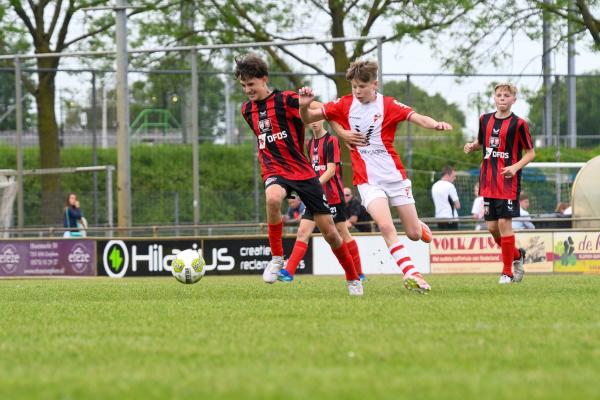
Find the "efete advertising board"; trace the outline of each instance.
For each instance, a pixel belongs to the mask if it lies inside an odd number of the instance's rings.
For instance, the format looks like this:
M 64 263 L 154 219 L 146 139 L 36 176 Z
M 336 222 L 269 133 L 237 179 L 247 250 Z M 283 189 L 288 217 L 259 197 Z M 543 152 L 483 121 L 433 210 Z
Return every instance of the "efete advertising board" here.
M 359 249 L 363 271 L 367 276 L 370 274 L 400 274 L 402 273 L 395 263 L 390 253 L 384 240 L 381 236 L 354 236 Z M 322 236 L 313 237 L 313 266 L 315 275 L 343 275 L 344 271 L 332 251 L 329 245 Z M 420 241 L 414 242 L 404 237 L 400 239 L 405 246 L 412 258 L 416 268 L 422 273 L 429 273 L 429 252 L 428 245 Z
M 32 240 L 10 241 L 0 241 L 0 276 L 96 276 L 96 255 L 95 244 L 93 240 L 83 240 L 65 239 L 63 240 Z
M 554 272 L 573 272 L 600 273 L 600 232 L 556 232 L 554 235 Z
M 267 237 L 242 239 L 237 238 L 225 239 L 203 239 L 199 240 L 165 239 L 154 240 L 140 239 L 118 239 L 107 241 L 98 241 L 98 274 L 118 278 L 129 276 L 164 276 L 171 275 L 171 263 L 179 252 L 188 249 L 200 249 L 206 262 L 206 272 L 210 275 L 228 275 L 261 274 L 265 267 L 271 259 L 271 253 Z M 298 273 L 312 273 L 312 253 L 310 246 L 304 261 L 299 265 Z M 284 248 L 287 254 L 291 253 L 295 239 L 289 238 L 284 238 Z
M 483 233 L 453 234 L 435 234 L 431 243 L 430 257 L 432 273 L 501 273 L 502 265 L 501 250 L 489 233 Z M 525 268 L 526 272 L 539 273 L 545 273 L 552 272 L 553 264 L 552 239 L 552 232 L 516 232 L 516 245 L 526 250 Z

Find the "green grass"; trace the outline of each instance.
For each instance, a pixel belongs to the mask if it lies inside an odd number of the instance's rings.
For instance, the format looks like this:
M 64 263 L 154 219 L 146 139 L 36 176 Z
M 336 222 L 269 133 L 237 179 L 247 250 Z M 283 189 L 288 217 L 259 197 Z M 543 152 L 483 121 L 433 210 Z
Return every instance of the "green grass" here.
M 600 276 L 580 275 L 527 276 L 521 285 L 499 286 L 495 275 L 475 276 L 429 276 L 434 291 L 426 297 L 405 291 L 398 277 L 376 276 L 367 281 L 364 298 L 348 298 L 342 278 L 324 277 L 301 277 L 291 285 L 264 285 L 259 277 L 208 277 L 196 285 L 184 286 L 171 279 L 0 280 L 0 399 L 60 398 L 65 399 L 98 398 L 141 399 L 190 398 L 318 399 L 414 398 L 423 399 L 559 399 L 600 397 Z

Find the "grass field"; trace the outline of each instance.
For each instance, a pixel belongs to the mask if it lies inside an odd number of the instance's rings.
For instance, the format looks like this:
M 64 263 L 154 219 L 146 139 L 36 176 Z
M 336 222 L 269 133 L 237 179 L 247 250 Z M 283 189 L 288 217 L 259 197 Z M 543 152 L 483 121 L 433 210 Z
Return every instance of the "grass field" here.
M 302 277 L 290 285 L 264 285 L 258 277 L 208 277 L 196 285 L 184 286 L 171 279 L 0 280 L 0 398 L 124 399 L 207 398 L 363 399 L 367 398 L 468 399 L 583 399 L 600 398 L 600 276 L 580 275 L 527 276 L 521 285 L 499 286 L 494 275 L 480 276 L 429 276 L 434 291 L 426 297 L 405 291 L 397 277 L 376 276 L 366 283 L 364 298 L 349 298 L 340 277 Z

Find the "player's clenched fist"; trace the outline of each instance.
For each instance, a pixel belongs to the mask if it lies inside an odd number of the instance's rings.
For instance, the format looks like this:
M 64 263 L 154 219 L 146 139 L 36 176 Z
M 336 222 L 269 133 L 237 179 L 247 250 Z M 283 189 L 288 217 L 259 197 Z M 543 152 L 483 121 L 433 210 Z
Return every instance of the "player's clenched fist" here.
M 465 144 L 463 149 L 464 151 L 464 153 L 468 154 L 475 150 L 477 146 L 478 145 L 474 142 L 470 142 Z
M 434 129 L 437 130 L 452 130 L 452 126 L 448 123 L 443 121 L 441 121 L 437 123 Z
M 307 107 L 313 101 L 315 96 L 313 90 L 309 87 L 303 87 L 298 90 L 299 99 L 299 103 L 300 107 Z

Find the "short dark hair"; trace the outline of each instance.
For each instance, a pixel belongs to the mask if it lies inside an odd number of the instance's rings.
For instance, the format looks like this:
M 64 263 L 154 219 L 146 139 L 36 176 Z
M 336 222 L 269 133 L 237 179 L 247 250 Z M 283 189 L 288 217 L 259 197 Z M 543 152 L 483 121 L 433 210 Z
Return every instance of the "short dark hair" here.
M 442 168 L 442 176 L 450 175 L 454 170 L 454 168 L 448 165 L 447 165 Z
M 519 197 L 519 201 L 526 200 L 530 199 L 529 198 L 529 196 L 527 194 L 523 193 L 521 193 Z
M 268 76 L 268 65 L 259 55 L 252 53 L 244 55 L 235 57 L 235 61 L 236 65 L 234 73 L 235 80 L 242 78 L 243 80 L 255 78 L 260 78 Z

